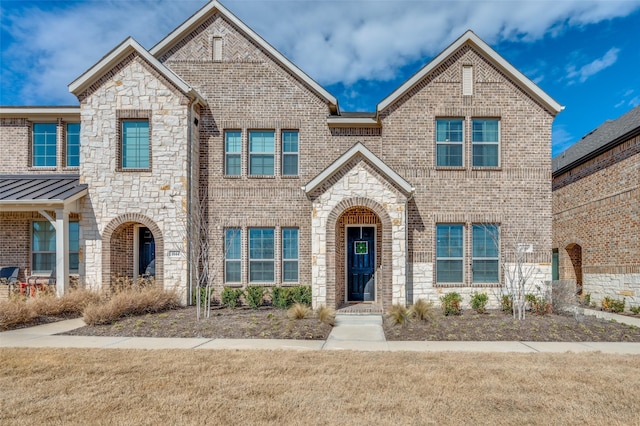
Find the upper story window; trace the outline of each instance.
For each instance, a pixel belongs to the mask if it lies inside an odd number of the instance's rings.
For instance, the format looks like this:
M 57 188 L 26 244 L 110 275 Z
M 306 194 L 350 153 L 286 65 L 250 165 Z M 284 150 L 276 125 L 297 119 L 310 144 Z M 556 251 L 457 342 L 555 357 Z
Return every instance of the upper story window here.
M 442 224 L 436 226 L 436 283 L 463 283 L 464 235 L 464 225 L 460 224 Z
M 473 225 L 472 230 L 472 245 L 473 243 L 472 254 L 473 258 L 472 263 L 472 281 L 475 283 L 499 283 L 499 230 L 497 225 L 491 224 L 481 225 Z
M 34 123 L 32 131 L 32 165 L 35 167 L 56 167 L 57 143 L 57 123 Z
M 225 131 L 225 175 L 232 176 L 239 176 L 241 173 L 241 152 L 242 148 L 241 135 L 241 131 Z
M 80 123 L 66 123 L 66 167 L 79 167 L 80 151 Z
M 474 119 L 472 122 L 472 157 L 473 167 L 499 167 L 499 142 L 500 138 L 499 131 L 499 120 L 495 119 Z
M 463 125 L 464 121 L 461 119 L 438 119 L 436 122 L 436 166 L 443 167 L 459 167 L 463 166 L 463 142 L 464 138 Z
M 274 168 L 275 160 L 275 131 L 249 131 L 249 174 L 252 175 L 273 176 L 275 172 Z
M 298 131 L 282 131 L 282 176 L 298 176 L 298 153 L 299 149 L 298 136 Z
M 122 120 L 121 124 L 122 128 L 121 139 L 121 161 L 122 169 L 150 169 L 150 155 L 149 122 L 146 118 L 145 120 Z

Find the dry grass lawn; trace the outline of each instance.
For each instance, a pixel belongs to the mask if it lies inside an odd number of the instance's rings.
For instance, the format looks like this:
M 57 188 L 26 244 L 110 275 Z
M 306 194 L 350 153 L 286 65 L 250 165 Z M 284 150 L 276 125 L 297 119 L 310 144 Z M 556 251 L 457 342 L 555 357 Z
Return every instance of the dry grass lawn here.
M 70 349 L 2 349 L 0 367 L 0 425 L 25 424 L 181 424 L 297 424 L 301 425 L 354 424 L 558 424 L 628 425 L 640 423 L 640 357 L 597 354 L 516 354 L 315 352 L 217 351 L 157 351 Z

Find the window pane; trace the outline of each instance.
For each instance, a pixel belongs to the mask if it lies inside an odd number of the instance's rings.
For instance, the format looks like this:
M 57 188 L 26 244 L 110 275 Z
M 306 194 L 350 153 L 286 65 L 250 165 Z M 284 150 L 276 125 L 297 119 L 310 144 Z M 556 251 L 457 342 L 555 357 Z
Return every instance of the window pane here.
M 274 175 L 274 141 L 275 139 L 273 131 L 253 131 L 249 133 L 249 149 L 250 153 L 249 160 L 249 173 L 252 175 Z
M 80 123 L 68 123 L 66 127 L 66 153 L 67 167 L 79 167 L 80 134 Z
M 473 283 L 497 283 L 499 280 L 499 275 L 498 270 L 499 264 L 498 260 L 473 260 Z
M 225 234 L 225 257 L 227 260 L 234 259 L 241 259 L 241 230 L 238 228 L 234 228 L 232 229 L 226 229 Z
M 497 245 L 499 240 L 498 227 L 495 225 L 473 225 L 473 257 L 498 257 L 498 247 Z
M 32 270 L 36 272 L 47 272 L 55 269 L 56 257 L 56 238 L 55 227 L 48 221 L 34 221 L 32 225 Z M 75 274 L 78 270 L 79 260 L 79 222 L 69 222 L 69 271 Z
M 298 259 L 298 228 L 282 228 L 282 244 L 283 248 L 282 253 L 283 259 Z
M 250 261 L 250 275 L 249 280 L 252 282 L 274 282 L 274 261 Z
M 473 144 L 473 166 L 484 167 L 498 167 L 498 144 Z
M 285 131 L 282 135 L 283 141 L 282 139 L 283 147 L 282 151 L 286 153 L 298 153 L 298 131 Z
M 437 266 L 436 277 L 438 283 L 459 283 L 463 282 L 463 264 L 462 260 L 437 260 Z
M 274 175 L 274 155 L 255 155 L 251 155 L 250 162 L 250 174 L 255 175 Z
M 122 121 L 122 168 L 134 168 L 149 169 L 149 121 Z
M 463 257 L 463 225 L 438 225 L 436 233 L 437 244 L 436 248 L 437 252 L 437 257 Z
M 284 282 L 298 282 L 299 278 L 298 277 L 298 261 L 284 261 L 283 264 L 283 278 L 282 278 Z
M 298 173 L 298 155 L 284 154 L 283 157 L 282 171 L 283 175 L 296 176 Z
M 437 166 L 442 166 L 457 167 L 462 166 L 462 156 L 463 148 L 462 144 L 437 144 Z
M 241 131 L 226 131 L 225 134 L 225 149 L 227 153 L 241 153 Z
M 255 228 L 249 230 L 249 256 L 251 260 L 258 259 L 274 259 L 274 228 Z
M 249 142 L 250 146 L 250 153 L 274 153 L 274 132 L 270 131 L 264 132 L 259 132 L 251 131 L 250 134 L 250 138 Z
M 436 120 L 436 142 L 463 142 L 463 120 Z
M 241 156 L 238 154 L 227 154 L 225 170 L 226 170 L 226 175 L 241 175 Z
M 55 253 L 33 253 L 32 262 L 32 272 L 47 272 L 52 271 L 55 267 Z
M 472 126 L 473 130 L 472 139 L 473 142 L 498 142 L 499 138 L 498 124 L 498 120 L 473 120 Z
M 225 282 L 241 282 L 241 261 L 227 261 L 225 267 Z

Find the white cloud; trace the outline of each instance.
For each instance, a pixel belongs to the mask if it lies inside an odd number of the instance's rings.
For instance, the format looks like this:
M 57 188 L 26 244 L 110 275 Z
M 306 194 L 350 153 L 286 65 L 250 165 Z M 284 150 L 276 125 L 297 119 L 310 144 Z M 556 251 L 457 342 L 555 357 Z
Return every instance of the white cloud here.
M 581 26 L 628 14 L 640 7 L 640 0 L 608 1 L 561 0 L 553 1 L 459 1 L 451 0 L 429 1 L 305 1 L 301 0 L 243 1 L 227 0 L 223 4 L 313 78 L 323 85 L 342 83 L 347 86 L 361 80 L 386 81 L 394 78 L 400 67 L 425 57 L 431 57 L 470 28 L 491 45 L 504 40 L 527 42 L 538 40 L 548 35 L 561 34 L 568 26 Z M 23 1 L 3 3 L 2 95 L 0 103 L 27 104 L 73 104 L 75 100 L 67 91 L 67 85 L 130 34 L 148 49 L 205 4 L 206 0 L 155 0 L 60 2 Z M 599 61 L 573 70 L 586 78 L 614 61 L 618 51 L 611 51 Z M 533 76 L 539 82 L 542 76 Z
M 578 68 L 574 65 L 569 66 L 567 69 L 567 78 L 570 80 L 574 80 L 577 78 L 579 82 L 584 83 L 588 78 L 613 65 L 617 60 L 620 49 L 616 48 L 611 48 L 600 58 L 593 60 L 593 61 Z
M 565 126 L 559 125 L 554 125 L 552 129 L 552 155 L 554 156 L 562 152 L 575 142 L 575 138 L 567 130 Z

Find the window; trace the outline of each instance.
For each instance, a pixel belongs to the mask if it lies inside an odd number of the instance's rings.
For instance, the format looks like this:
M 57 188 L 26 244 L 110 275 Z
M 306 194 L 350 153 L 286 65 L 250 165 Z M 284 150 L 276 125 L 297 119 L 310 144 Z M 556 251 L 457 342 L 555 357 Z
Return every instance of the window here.
M 66 128 L 66 167 L 79 167 L 80 145 L 80 123 L 67 123 Z
M 122 169 L 149 169 L 150 165 L 149 120 L 122 120 Z
M 56 242 L 55 227 L 48 221 L 34 221 L 32 229 L 32 261 L 31 268 L 33 273 L 49 273 L 55 268 L 56 262 Z M 69 271 L 77 274 L 79 265 L 79 222 L 69 222 Z
M 32 165 L 35 167 L 56 167 L 57 143 L 57 138 L 56 134 L 57 130 L 57 123 L 33 123 L 32 145 Z
M 298 228 L 282 228 L 282 282 L 298 282 L 299 278 L 298 259 L 299 255 L 298 252 L 299 248 L 298 239 Z
M 497 225 L 485 224 L 481 225 L 473 225 L 472 230 L 472 238 L 473 242 L 472 255 L 473 257 L 472 266 L 473 283 L 499 283 L 499 229 Z
M 445 225 L 437 225 L 436 230 L 436 283 L 463 283 L 463 225 L 459 224 L 447 224 Z
M 237 228 L 230 228 L 225 230 L 225 236 L 224 240 L 225 248 L 225 283 L 232 283 L 241 282 L 241 229 Z
M 287 176 L 298 176 L 298 152 L 299 148 L 298 141 L 298 131 L 284 131 L 282 134 L 282 175 Z
M 497 167 L 499 164 L 499 121 L 495 119 L 475 119 L 472 123 L 472 133 L 473 167 Z
M 440 119 L 436 121 L 436 165 L 442 167 L 461 167 L 463 164 L 463 119 Z
M 253 228 L 249 230 L 249 282 L 274 282 L 274 236 L 275 232 L 273 228 Z
M 249 175 L 274 175 L 274 131 L 249 131 Z
M 239 176 L 241 173 L 241 151 L 242 147 L 241 136 L 241 131 L 225 131 L 225 174 L 229 176 Z

